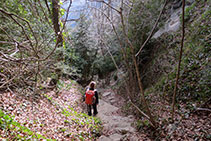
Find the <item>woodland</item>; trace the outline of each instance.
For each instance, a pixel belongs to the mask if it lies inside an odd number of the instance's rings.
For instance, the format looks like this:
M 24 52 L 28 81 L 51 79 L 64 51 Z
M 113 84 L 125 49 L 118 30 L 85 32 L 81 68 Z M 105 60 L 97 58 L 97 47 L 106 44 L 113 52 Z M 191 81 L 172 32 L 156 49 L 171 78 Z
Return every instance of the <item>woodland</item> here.
M 117 141 L 168 140 L 184 140 L 203 141 L 211 140 L 211 45 L 211 26 L 210 22 L 211 16 L 211 0 L 206 0 L 0 0 L 0 140 L 82 140 Z M 83 98 L 85 87 L 92 81 L 96 81 L 100 99 L 97 116 L 88 116 Z M 118 125 L 115 124 L 118 118 Z M 127 122 L 131 124 L 126 126 Z

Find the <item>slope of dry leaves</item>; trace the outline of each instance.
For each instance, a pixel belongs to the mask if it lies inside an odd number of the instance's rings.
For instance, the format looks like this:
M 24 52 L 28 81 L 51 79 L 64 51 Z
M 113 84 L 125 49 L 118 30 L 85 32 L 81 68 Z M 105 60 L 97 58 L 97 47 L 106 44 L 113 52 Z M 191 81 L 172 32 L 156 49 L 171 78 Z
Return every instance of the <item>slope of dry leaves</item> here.
M 197 108 L 194 108 L 195 104 L 191 103 L 186 103 L 182 102 L 178 104 L 175 115 L 175 120 L 176 121 L 172 122 L 171 117 L 171 103 L 170 103 L 157 95 L 156 97 L 152 92 L 149 96 L 151 98 L 149 99 L 151 106 L 151 111 L 152 111 L 157 122 L 159 122 L 159 129 L 155 130 L 151 128 L 148 121 L 142 117 L 137 116 L 137 120 L 136 125 L 139 129 L 140 134 L 146 135 L 144 139 L 142 135 L 142 139 L 151 140 L 162 140 L 164 141 L 171 140 L 178 141 L 176 140 L 183 141 L 204 141 L 211 140 L 211 113 L 210 111 L 202 110 L 197 110 Z M 133 109 L 133 107 L 128 108 L 129 113 L 133 111 L 133 114 L 139 115 L 137 111 Z
M 36 100 L 32 100 L 32 97 L 22 96 L 16 93 L 5 92 L 0 94 L 0 109 L 6 113 L 14 116 L 14 120 L 20 123 L 32 131 L 40 134 L 47 138 L 60 140 L 77 139 L 85 139 L 90 140 L 94 138 L 99 135 L 98 129 L 100 129 L 100 121 L 94 117 L 90 117 L 81 112 L 84 110 L 80 107 L 81 103 L 80 98 L 81 98 L 80 87 L 77 83 L 71 81 L 65 81 L 64 84 L 64 89 L 61 90 L 59 94 L 57 94 L 53 91 L 52 91 L 36 96 Z M 7 131 L 0 129 L 1 137 L 4 138 L 10 138 Z
M 115 106 L 120 108 L 117 113 L 112 113 L 112 115 L 117 115 L 128 116 L 132 114 L 136 115 L 136 121 L 134 122 L 134 126 L 139 131 L 133 133 L 133 137 L 137 137 L 139 141 L 146 140 L 179 141 L 204 141 L 211 140 L 211 112 L 204 110 L 197 110 L 197 108 L 200 104 L 193 103 L 195 102 L 180 102 L 177 106 L 175 116 L 175 122 L 173 123 L 171 119 L 171 104 L 165 99 L 158 94 L 151 93 L 147 96 L 150 104 L 150 108 L 156 120 L 159 124 L 159 126 L 156 130 L 151 127 L 148 120 L 139 114 L 139 112 L 132 106 L 130 104 L 122 95 L 115 93 L 114 97 L 115 101 L 113 104 L 111 99 L 110 101 L 111 96 L 107 97 L 102 97 L 105 101 L 110 103 Z M 207 109 L 210 109 L 210 102 Z

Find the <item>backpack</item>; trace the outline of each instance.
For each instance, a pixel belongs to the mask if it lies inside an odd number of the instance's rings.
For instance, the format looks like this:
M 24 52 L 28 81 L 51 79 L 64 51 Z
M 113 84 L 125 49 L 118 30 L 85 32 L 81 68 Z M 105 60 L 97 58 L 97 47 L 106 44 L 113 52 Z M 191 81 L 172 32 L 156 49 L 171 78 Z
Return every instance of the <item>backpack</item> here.
M 93 90 L 87 90 L 85 94 L 86 95 L 85 102 L 86 104 L 90 105 L 94 104 L 96 100 L 95 95 L 95 91 Z

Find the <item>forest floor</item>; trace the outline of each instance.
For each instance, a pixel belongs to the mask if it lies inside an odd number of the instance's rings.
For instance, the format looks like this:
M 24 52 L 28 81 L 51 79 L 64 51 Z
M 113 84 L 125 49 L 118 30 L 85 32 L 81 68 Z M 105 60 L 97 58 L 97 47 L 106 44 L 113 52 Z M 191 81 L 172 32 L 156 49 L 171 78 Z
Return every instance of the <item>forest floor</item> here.
M 62 84 L 62 88 L 57 94 L 54 90 L 41 94 L 43 95 L 20 95 L 16 93 L 6 92 L 0 94 L 0 110 L 11 116 L 15 122 L 17 122 L 24 126 L 23 131 L 11 128 L 10 125 L 5 126 L 4 121 L 2 118 L 2 114 L 0 111 L 0 140 L 5 139 L 13 140 L 18 139 L 26 139 L 39 138 L 38 135 L 34 136 L 28 132 L 24 132 L 27 127 L 31 132 L 40 134 L 42 139 L 71 140 L 87 140 L 110 141 L 120 141 L 165 140 L 207 140 L 211 139 L 211 122 L 210 120 L 211 114 L 206 112 L 192 113 L 186 109 L 181 103 L 181 108 L 176 115 L 176 120 L 174 124 L 167 121 L 170 116 L 170 109 L 167 103 L 158 99 L 153 102 L 151 108 L 155 114 L 159 115 L 158 120 L 161 125 L 157 131 L 153 131 L 149 124 L 142 118 L 137 116 L 133 116 L 135 110 L 130 107 L 125 113 L 125 108 L 128 102 L 109 88 L 98 89 L 100 99 L 98 107 L 98 115 L 95 117 L 86 115 L 86 104 L 81 100 L 82 92 L 82 88 L 76 83 L 72 81 L 65 81 Z
M 13 140 L 33 140 L 34 138 L 40 140 L 44 139 L 67 140 L 82 140 L 86 139 L 88 140 L 92 140 L 98 137 L 100 128 L 101 127 L 99 119 L 94 117 L 90 117 L 82 112 L 83 110 L 81 106 L 81 88 L 78 84 L 73 81 L 62 81 L 59 93 L 56 93 L 54 90 L 46 92 L 40 95 L 22 95 L 15 93 L 8 92 L 4 92 L 0 94 L 0 110 L 4 112 L 6 116 L 1 112 L 0 115 L 0 140 L 6 139 Z M 9 127 L 15 125 L 14 129 Z M 12 119 L 9 122 L 8 119 Z
M 171 108 L 169 103 L 166 99 L 152 93 L 147 97 L 150 97 L 150 107 L 153 114 L 159 124 L 158 129 L 154 130 L 150 125 L 147 119 L 146 119 L 139 114 L 137 110 L 132 107 L 128 102 L 128 101 L 118 94 L 112 91 L 114 90 L 107 88 L 99 89 L 101 99 L 98 107 L 99 113 L 97 116 L 102 120 L 103 126 L 103 130 L 102 135 L 99 139 L 99 141 L 132 141 L 165 140 L 163 141 L 172 140 L 183 140 L 192 141 L 197 140 L 202 141 L 211 140 L 211 111 L 202 110 L 195 108 L 194 110 L 193 106 L 197 106 L 193 103 L 179 102 L 180 107 L 177 107 L 175 114 L 175 121 L 173 124 L 171 121 Z

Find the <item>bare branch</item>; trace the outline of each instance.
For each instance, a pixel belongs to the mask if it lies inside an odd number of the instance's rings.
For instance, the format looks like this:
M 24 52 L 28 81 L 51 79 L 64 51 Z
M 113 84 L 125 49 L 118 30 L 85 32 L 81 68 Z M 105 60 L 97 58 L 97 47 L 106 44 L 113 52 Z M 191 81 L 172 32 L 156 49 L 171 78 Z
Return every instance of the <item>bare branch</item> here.
M 47 0 L 44 0 L 49 13 L 49 15 L 51 15 L 51 11 L 48 4 Z
M 41 0 L 38 0 L 38 2 L 42 11 L 44 14 L 44 16 L 49 25 L 51 25 L 48 18 L 47 14 L 46 14 L 44 9 L 40 1 Z
M 87 1 L 94 2 L 92 1 L 104 3 L 105 4 L 109 7 L 114 10 L 118 13 L 120 13 L 120 11 L 112 6 L 108 3 L 107 3 L 103 0 L 89 0 Z
M 63 29 L 61 30 L 62 32 L 65 28 L 67 20 L 69 13 L 70 8 L 72 4 L 72 0 L 70 0 L 69 5 L 66 12 L 67 12 L 66 15 L 65 21 L 64 22 Z
M 143 44 L 139 50 L 136 54 L 135 56 L 137 57 L 140 53 L 147 43 L 151 38 L 157 26 L 162 14 L 164 10 L 166 5 L 167 5 L 168 0 L 165 0 L 165 2 L 161 11 L 160 12 L 160 13 L 152 29 L 148 37 Z
M 127 94 L 129 101 L 132 105 L 133 106 L 138 110 L 141 114 L 142 115 L 148 119 L 149 121 L 150 117 L 146 114 L 138 107 L 133 103 L 129 95 L 129 90 L 125 81 L 124 82 L 125 87 L 127 90 Z M 100 40 L 105 44 L 103 45 L 105 45 L 110 56 L 111 57 L 114 64 L 118 72 L 120 72 L 120 70 L 114 58 L 109 49 L 109 47 L 107 47 L 103 39 Z M 152 125 L 153 127 L 153 124 Z
M 35 49 L 31 40 L 25 30 L 22 24 L 19 23 L 13 16 L 14 16 L 19 19 L 24 20 L 22 21 L 26 22 L 30 29 L 32 33 L 33 34 L 36 41 L 36 47 L 38 45 L 38 41 L 34 33 L 30 24 L 29 23 L 29 22 L 22 18 L 14 14 L 10 13 L 7 12 L 2 9 L 0 9 L 0 13 L 1 12 L 6 15 L 10 17 L 17 25 L 19 25 L 24 33 L 25 36 L 28 41 L 29 39 L 30 45 L 34 51 L 37 57 L 38 55 L 36 49 Z

